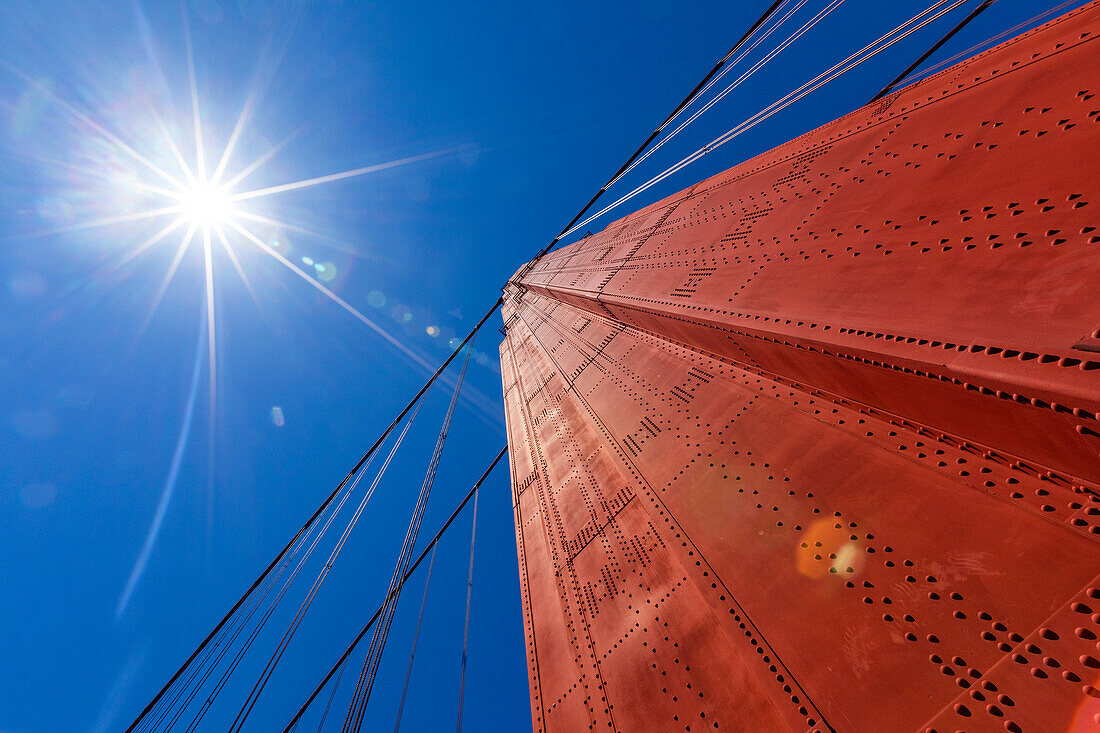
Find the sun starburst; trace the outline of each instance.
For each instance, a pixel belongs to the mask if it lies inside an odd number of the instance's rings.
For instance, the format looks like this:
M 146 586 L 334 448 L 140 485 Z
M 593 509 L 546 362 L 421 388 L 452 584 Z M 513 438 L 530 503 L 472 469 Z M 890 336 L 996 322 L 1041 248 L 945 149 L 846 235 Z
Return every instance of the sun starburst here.
M 250 188 L 247 183 L 287 145 L 292 136 L 242 165 L 234 160 L 240 142 L 247 134 L 257 95 L 250 92 L 218 157 L 207 157 L 211 130 L 204 129 L 190 40 L 184 24 L 191 109 L 188 121 L 167 119 L 156 110 L 150 110 L 146 126 L 136 119 L 126 129 L 152 130 L 151 137 L 118 132 L 44 84 L 17 69 L 10 69 L 58 107 L 83 134 L 89 146 L 111 162 L 92 171 L 98 187 L 96 201 L 117 202 L 118 209 L 98 209 L 96 217 L 69 221 L 37 235 L 108 229 L 133 224 L 151 225 L 154 232 L 107 263 L 101 272 L 114 273 L 138 258 L 159 250 L 165 253 L 166 267 L 141 329 L 147 328 L 186 257 L 201 256 L 203 274 L 202 325 L 196 349 L 189 397 L 174 456 L 153 521 L 118 604 L 116 615 L 124 613 L 156 542 L 179 472 L 179 463 L 191 430 L 192 416 L 199 387 L 199 365 L 206 361 L 211 437 L 215 418 L 217 387 L 217 289 L 225 286 L 217 265 L 227 260 L 248 292 L 257 299 L 238 248 L 249 248 L 278 263 L 373 331 L 414 364 L 430 371 L 435 367 L 326 285 L 334 276 L 332 265 L 307 258 L 291 259 L 277 240 L 278 232 L 310 232 L 273 215 L 271 205 L 256 210 L 257 202 L 279 195 L 424 161 L 453 151 L 439 150 L 287 182 Z M 178 131 L 190 126 L 194 144 L 181 144 Z
M 273 196 L 413 164 L 454 152 L 449 148 L 259 188 L 247 188 L 245 182 L 284 149 L 289 139 L 270 147 L 253 160 L 233 171 L 232 158 L 255 103 L 250 94 L 212 171 L 208 170 L 204 141 L 210 133 L 204 129 L 194 73 L 190 73 L 194 148 L 190 157 L 158 113 L 151 112 L 153 127 L 160 132 L 160 142 L 166 150 L 145 149 L 136 141 L 127 141 L 32 77 L 12 69 L 17 74 L 68 113 L 74 122 L 118 159 L 130 163 L 125 175 L 112 177 L 114 184 L 141 195 L 121 197 L 127 206 L 117 213 L 76 221 L 35 233 L 44 235 L 100 229 L 138 222 L 161 220 L 162 229 L 125 252 L 106 268 L 113 271 L 156 247 L 167 245 L 176 234 L 176 249 L 152 304 L 147 323 L 174 277 L 182 258 L 194 247 L 201 246 L 206 271 L 206 302 L 212 307 L 214 290 L 220 280 L 214 272 L 213 246 L 220 246 L 248 290 L 252 289 L 235 246 L 253 247 L 281 264 L 374 331 L 407 358 L 427 370 L 432 368 L 423 358 L 321 282 L 312 273 L 299 267 L 264 240 L 260 230 L 312 232 L 248 205 Z M 214 362 L 214 327 L 208 333 L 211 366 Z M 174 161 L 177 171 L 163 164 L 164 159 Z M 189 49 L 188 64 L 194 68 Z M 147 149 L 156 147 L 144 140 Z M 207 314 L 213 325 L 214 313 Z

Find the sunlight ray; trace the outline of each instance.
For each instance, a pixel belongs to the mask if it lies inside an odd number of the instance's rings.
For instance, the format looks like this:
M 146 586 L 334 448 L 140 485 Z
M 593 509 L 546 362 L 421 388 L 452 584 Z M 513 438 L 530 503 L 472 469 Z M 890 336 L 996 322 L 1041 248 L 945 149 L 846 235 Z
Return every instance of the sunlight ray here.
M 190 23 L 185 14 L 183 26 L 192 108 L 196 155 L 197 180 L 202 181 L 207 181 L 202 129 L 193 51 L 190 29 Z
M 225 184 L 225 188 L 232 189 L 239 183 L 254 172 L 278 153 L 284 147 L 300 134 L 303 128 L 297 129 L 250 164 Z
M 72 225 L 11 236 L 2 239 L 13 239 L 34 238 L 104 227 L 117 224 L 154 218 L 170 214 L 177 214 L 183 211 L 182 205 L 173 205 L 129 214 L 92 220 Z
M 160 196 L 174 200 L 179 200 L 183 197 L 180 191 L 173 191 L 157 186 L 153 186 L 140 181 L 120 182 L 115 181 L 116 185 L 120 183 L 125 186 L 133 189 L 139 191 L 158 194 Z
M 271 226 L 283 230 L 305 235 L 324 242 L 334 250 L 355 257 L 365 259 L 369 257 L 349 242 L 333 235 L 286 221 L 238 209 L 233 212 L 235 217 Z
M 82 112 L 37 80 L 31 78 L 18 69 L 7 62 L 3 62 L 12 72 L 29 84 L 33 85 L 82 123 L 103 137 L 128 155 L 177 188 L 182 190 L 183 186 L 180 182 L 98 123 Z
M 109 167 L 101 166 L 92 166 L 43 154 L 40 150 L 30 151 L 21 150 L 17 153 L 25 160 L 69 172 L 75 178 L 80 178 L 85 184 L 98 185 L 104 188 L 125 188 L 132 191 L 146 193 L 154 193 L 167 198 L 179 198 L 180 192 L 157 186 L 144 181 L 117 177 Z
M 217 185 L 233 152 L 246 121 L 249 115 L 255 99 L 255 92 L 251 90 L 239 115 L 236 123 L 213 174 L 210 179 L 211 185 Z
M 122 257 L 101 271 L 102 276 L 110 276 L 116 272 L 129 262 L 133 260 L 182 225 L 185 220 L 181 217 L 177 217 L 162 229 L 128 252 Z
M 269 217 L 252 212 L 237 210 L 234 213 L 237 217 L 306 235 L 323 239 L 332 239 L 315 230 L 310 229 L 281 220 Z
M 386 162 L 303 180 L 240 193 L 233 195 L 233 201 L 239 201 L 309 187 L 358 176 L 406 165 L 441 156 L 457 150 L 457 148 L 449 148 L 444 150 L 427 153 Z
M 77 281 L 72 283 L 63 291 L 66 296 L 89 290 L 105 282 L 114 276 L 128 263 L 178 228 L 183 222 L 182 218 L 177 218 L 132 250 L 126 251 L 120 256 L 108 261 Z
M 189 391 L 181 427 L 168 471 L 154 515 L 141 550 L 133 567 L 123 591 L 116 605 L 115 620 L 119 619 L 125 611 L 150 557 L 165 518 L 169 504 L 175 489 L 190 432 L 201 371 L 204 330 L 201 321 L 196 344 Z
M 182 259 L 192 240 L 197 227 L 192 223 L 183 237 L 179 246 L 159 287 L 154 296 L 153 301 L 145 318 L 139 327 L 137 335 L 138 339 L 147 329 L 168 287 L 173 279 Z
M 210 418 L 212 424 L 214 419 L 216 402 L 216 342 L 213 267 L 212 260 L 210 230 L 208 226 L 203 228 L 203 246 L 205 277 L 206 307 L 207 320 L 209 395 Z
M 394 347 L 404 354 L 418 365 L 430 372 L 434 370 L 433 366 L 382 328 L 376 323 L 308 274 L 288 259 L 265 243 L 251 232 L 234 221 L 230 221 L 230 225 L 270 256 L 278 261 L 342 308 L 378 334 Z
M 177 162 L 182 170 L 189 185 L 194 185 L 197 181 L 190 167 L 187 163 L 174 138 L 161 117 L 155 110 L 151 110 L 157 124 Z
M 254 303 L 259 307 L 260 303 L 248 277 L 235 251 L 226 236 L 222 228 L 218 226 L 215 231 L 225 251 Z
M 215 330 L 215 310 L 213 310 L 213 263 L 210 257 L 210 228 L 205 226 L 202 230 L 202 258 L 206 267 L 207 317 L 207 356 L 209 361 L 210 391 L 210 429 L 213 430 L 213 423 L 218 397 L 218 353 L 215 348 L 217 332 Z

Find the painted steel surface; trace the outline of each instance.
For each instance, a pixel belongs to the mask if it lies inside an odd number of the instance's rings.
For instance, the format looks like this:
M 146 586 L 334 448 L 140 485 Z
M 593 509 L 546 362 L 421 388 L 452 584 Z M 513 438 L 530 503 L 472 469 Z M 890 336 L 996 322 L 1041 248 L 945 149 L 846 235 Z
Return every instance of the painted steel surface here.
M 1091 4 L 629 216 L 520 270 L 505 289 L 505 336 L 501 354 L 535 731 L 614 730 L 1070 731 L 1100 729 L 1100 270 L 1100 79 L 1096 78 L 1100 5 Z

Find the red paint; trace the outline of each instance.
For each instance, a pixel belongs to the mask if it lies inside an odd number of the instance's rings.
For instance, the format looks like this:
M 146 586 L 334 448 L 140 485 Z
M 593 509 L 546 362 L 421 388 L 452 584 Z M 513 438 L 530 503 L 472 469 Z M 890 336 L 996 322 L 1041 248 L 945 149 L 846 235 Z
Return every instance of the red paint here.
M 668 198 L 547 256 L 505 289 L 508 332 L 501 351 L 535 730 L 1076 730 L 1095 725 L 1100 657 L 1100 201 L 1100 87 L 1095 76 L 1100 6 L 1094 3 Z

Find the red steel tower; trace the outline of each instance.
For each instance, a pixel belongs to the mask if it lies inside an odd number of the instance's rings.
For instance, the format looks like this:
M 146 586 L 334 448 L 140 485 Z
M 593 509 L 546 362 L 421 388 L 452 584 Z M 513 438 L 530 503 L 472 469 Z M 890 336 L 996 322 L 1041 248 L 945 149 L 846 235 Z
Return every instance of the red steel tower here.
M 501 349 L 534 730 L 539 731 L 613 730 L 1096 731 L 1100 712 L 1100 272 L 1100 79 L 1097 75 L 1100 5 L 1093 3 L 643 209 L 520 270 L 505 289 L 506 338 Z

